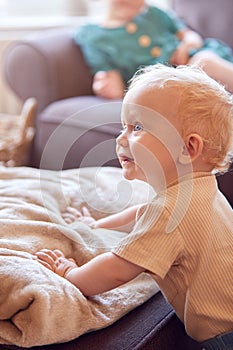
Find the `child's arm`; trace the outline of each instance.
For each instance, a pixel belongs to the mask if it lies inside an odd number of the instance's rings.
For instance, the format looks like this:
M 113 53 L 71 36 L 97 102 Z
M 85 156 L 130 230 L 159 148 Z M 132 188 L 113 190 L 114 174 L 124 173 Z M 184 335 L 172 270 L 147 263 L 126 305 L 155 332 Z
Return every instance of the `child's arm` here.
M 181 30 L 176 34 L 180 42 L 179 46 L 173 54 L 170 60 L 170 63 L 178 65 L 187 64 L 190 58 L 189 53 L 190 49 L 196 49 L 200 48 L 203 44 L 203 40 L 200 35 L 196 32 L 188 29 L 185 29 Z
M 130 262 L 110 252 L 99 255 L 87 263 L 79 267 L 70 259 L 66 259 L 61 251 L 57 250 L 52 251 L 45 249 L 36 253 L 39 262 L 48 268 L 66 279 L 79 288 L 82 293 L 86 296 L 96 295 L 115 288 L 131 280 L 145 270 L 141 267 Z
M 118 213 L 110 215 L 101 219 L 95 220 L 91 215 L 88 209 L 85 207 L 82 208 L 82 211 L 78 211 L 77 209 L 73 208 L 67 208 L 67 212 L 63 216 L 64 220 L 68 223 L 72 223 L 74 221 L 78 220 L 83 222 L 87 224 L 93 228 L 103 228 L 116 230 L 124 232 L 130 232 L 135 224 L 136 216 L 137 211 L 141 205 L 134 205 Z

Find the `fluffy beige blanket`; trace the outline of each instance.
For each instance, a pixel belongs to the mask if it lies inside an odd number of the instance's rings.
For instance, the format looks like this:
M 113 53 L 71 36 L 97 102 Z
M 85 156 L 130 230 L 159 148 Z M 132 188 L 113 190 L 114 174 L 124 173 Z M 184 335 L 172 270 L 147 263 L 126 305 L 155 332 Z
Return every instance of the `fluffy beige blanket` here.
M 101 252 L 111 249 L 126 234 L 119 232 L 101 229 L 91 230 L 88 226 L 76 221 L 71 224 L 67 224 L 62 217 L 68 206 L 79 208 L 85 203 L 96 218 L 121 210 L 130 205 L 146 201 L 152 194 L 146 184 L 136 181 L 128 182 L 122 178 L 121 170 L 109 167 L 103 168 L 84 168 L 79 170 L 53 171 L 40 170 L 25 167 L 13 168 L 0 167 L 0 331 L 0 343 L 28 347 L 59 342 L 65 342 L 75 338 L 86 332 L 108 326 L 128 312 L 145 301 L 158 291 L 158 287 L 150 276 L 144 273 L 134 280 L 123 286 L 94 297 L 85 298 L 79 290 L 67 281 L 39 264 L 35 259 L 33 254 L 41 248 L 60 249 L 68 256 L 75 258 L 78 264 L 82 264 Z

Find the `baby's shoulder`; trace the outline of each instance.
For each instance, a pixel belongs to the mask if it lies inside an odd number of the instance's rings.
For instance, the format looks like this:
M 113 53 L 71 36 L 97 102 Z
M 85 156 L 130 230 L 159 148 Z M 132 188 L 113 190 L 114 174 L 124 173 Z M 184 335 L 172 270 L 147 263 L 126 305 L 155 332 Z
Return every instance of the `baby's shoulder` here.
M 163 15 L 167 13 L 168 12 L 164 9 L 157 6 L 151 5 L 149 7 L 148 5 L 148 9 L 147 13 L 151 15 L 151 14 L 158 15 Z
M 87 23 L 85 24 L 84 24 L 76 28 L 76 33 L 90 33 L 94 31 L 98 30 L 99 26 L 100 28 L 99 24 L 95 23 Z
M 167 9 L 158 7 L 153 5 L 152 5 L 148 7 L 148 10 L 146 16 L 150 19 L 162 20 L 166 20 L 174 17 L 174 11 L 170 8 Z
M 100 27 L 99 24 L 95 23 L 86 23 L 88 24 L 84 24 L 75 29 L 74 36 L 75 41 L 78 42 L 88 41 L 90 40 L 97 35 L 98 31 Z

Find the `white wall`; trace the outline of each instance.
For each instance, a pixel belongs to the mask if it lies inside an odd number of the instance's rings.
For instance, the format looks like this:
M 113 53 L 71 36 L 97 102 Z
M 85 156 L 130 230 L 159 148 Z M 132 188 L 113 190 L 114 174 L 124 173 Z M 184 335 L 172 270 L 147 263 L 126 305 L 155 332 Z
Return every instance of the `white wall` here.
M 104 0 L 38 0 L 0 0 L 0 19 L 5 16 L 9 17 L 10 16 L 16 17 L 17 16 L 61 16 L 66 15 L 70 16 L 85 15 L 89 14 L 93 15 L 97 15 L 102 12 L 103 4 Z M 171 0 L 146 0 L 150 3 L 160 6 L 164 8 L 168 7 Z

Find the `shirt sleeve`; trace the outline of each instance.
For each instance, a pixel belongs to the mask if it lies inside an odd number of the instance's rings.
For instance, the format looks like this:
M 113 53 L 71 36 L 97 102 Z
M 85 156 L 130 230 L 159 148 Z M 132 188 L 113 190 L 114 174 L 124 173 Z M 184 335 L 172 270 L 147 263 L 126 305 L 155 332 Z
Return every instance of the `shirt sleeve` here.
M 164 24 L 170 31 L 170 32 L 174 33 L 174 34 L 183 29 L 187 28 L 186 24 L 182 21 L 172 9 L 169 9 L 165 11 L 160 9 L 158 9 L 160 13 L 160 17 Z
M 171 217 L 168 211 L 161 206 L 156 204 L 151 204 L 144 208 L 144 211 L 142 215 L 142 207 L 140 210 L 141 212 L 138 221 L 133 230 L 132 233 L 125 237 L 113 251 L 117 255 L 131 262 L 144 268 L 150 272 L 157 275 L 162 278 L 164 278 L 171 267 L 183 252 L 183 239 L 177 226 L 171 233 L 167 231 Z
M 115 69 L 111 61 L 111 58 L 105 49 L 105 43 L 100 40 L 101 36 L 98 37 L 99 26 L 92 24 L 88 24 L 83 26 L 76 30 L 74 37 L 74 42 L 81 47 L 82 52 L 88 65 L 94 74 L 99 71 L 106 71 L 110 70 Z

